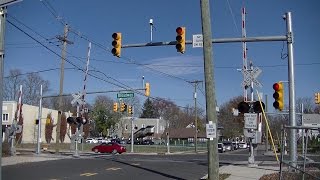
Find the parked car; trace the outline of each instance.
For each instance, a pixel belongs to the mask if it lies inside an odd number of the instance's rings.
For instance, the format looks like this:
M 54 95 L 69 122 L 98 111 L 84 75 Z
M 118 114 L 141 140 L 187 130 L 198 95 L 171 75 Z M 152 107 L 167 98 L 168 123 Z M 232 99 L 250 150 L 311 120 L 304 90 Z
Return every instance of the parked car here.
M 244 149 L 248 148 L 247 143 L 244 142 L 240 142 L 239 145 L 239 149 Z
M 93 138 L 87 138 L 85 142 L 88 143 L 98 143 L 98 140 L 97 140 Z
M 120 153 L 126 152 L 126 148 L 115 142 L 111 142 L 107 143 L 103 143 L 92 148 L 92 152 L 93 151 L 96 153 L 111 153 L 115 154 L 117 153 L 122 154 Z
M 224 147 L 225 145 L 226 150 L 231 151 L 235 150 L 234 149 L 234 147 L 232 143 L 233 142 L 226 141 L 224 142 L 223 143 Z
M 222 144 L 224 143 L 218 143 L 218 152 L 221 153 L 225 152 L 226 150 L 224 145 Z
M 154 142 L 150 139 L 146 139 L 144 140 L 143 140 L 142 144 L 145 145 L 154 145 Z

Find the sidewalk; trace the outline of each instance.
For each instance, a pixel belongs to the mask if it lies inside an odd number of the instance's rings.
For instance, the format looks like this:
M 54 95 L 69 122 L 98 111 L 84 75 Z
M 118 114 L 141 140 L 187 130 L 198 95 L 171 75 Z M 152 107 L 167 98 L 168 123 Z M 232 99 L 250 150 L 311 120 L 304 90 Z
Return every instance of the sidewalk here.
M 219 168 L 219 173 L 221 174 L 225 173 L 228 174 L 232 174 L 226 179 L 229 180 L 251 180 L 249 179 L 255 180 L 259 180 L 262 176 L 266 174 L 270 174 L 274 173 L 279 172 L 279 166 L 266 166 L 248 167 L 248 165 L 229 165 L 227 166 L 223 166 Z
M 239 162 L 236 164 L 224 165 L 219 168 L 219 174 L 232 174 L 225 180 L 259 180 L 263 175 L 275 173 L 279 172 L 279 164 L 276 164 L 278 163 L 272 161 L 256 162 L 256 163 L 260 165 L 253 167 L 249 167 L 247 161 L 243 162 Z M 201 178 L 202 179 L 207 179 L 207 175 Z

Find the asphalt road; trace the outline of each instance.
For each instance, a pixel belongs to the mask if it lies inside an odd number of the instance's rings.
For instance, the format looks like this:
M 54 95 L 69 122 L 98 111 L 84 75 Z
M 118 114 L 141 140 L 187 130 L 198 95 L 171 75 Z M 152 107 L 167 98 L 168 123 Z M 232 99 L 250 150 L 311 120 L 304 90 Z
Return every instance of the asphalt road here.
M 5 180 L 27 179 L 34 180 L 85 180 L 93 179 L 98 180 L 114 179 L 118 180 L 133 179 L 137 179 L 141 180 L 146 179 L 160 180 L 169 179 L 186 179 L 190 180 L 194 179 L 198 179 L 204 176 L 207 172 L 207 153 L 202 153 L 200 154 L 161 155 L 145 155 L 123 154 L 119 155 L 101 154 L 88 154 L 79 158 L 67 159 L 20 164 L 7 166 L 2 166 L 2 178 Z M 220 166 L 232 163 L 244 162 L 248 160 L 248 150 L 238 150 L 220 154 L 219 155 Z M 254 158 L 258 161 L 275 161 L 275 157 L 271 156 L 258 155 Z

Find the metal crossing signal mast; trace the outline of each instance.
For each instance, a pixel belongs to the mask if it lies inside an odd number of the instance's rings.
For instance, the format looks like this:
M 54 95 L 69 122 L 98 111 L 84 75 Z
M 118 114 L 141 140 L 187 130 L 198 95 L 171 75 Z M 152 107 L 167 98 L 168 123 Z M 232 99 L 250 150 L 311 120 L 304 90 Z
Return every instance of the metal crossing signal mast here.
M 275 92 L 274 91 L 273 97 L 275 100 L 273 104 L 273 106 L 274 108 L 279 110 L 282 111 L 284 107 L 284 95 L 283 82 L 279 82 L 274 84 L 273 83 L 273 88 Z
M 185 46 L 186 42 L 185 35 L 185 27 L 178 27 L 177 29 L 176 27 L 176 32 L 177 34 L 176 39 L 177 43 L 176 46 L 177 52 L 179 52 L 183 54 L 185 51 Z
M 121 48 L 122 44 L 121 40 L 122 42 L 122 37 L 121 33 L 113 33 L 112 36 L 113 40 L 112 43 L 113 49 L 111 51 L 114 56 L 120 57 L 121 53 Z

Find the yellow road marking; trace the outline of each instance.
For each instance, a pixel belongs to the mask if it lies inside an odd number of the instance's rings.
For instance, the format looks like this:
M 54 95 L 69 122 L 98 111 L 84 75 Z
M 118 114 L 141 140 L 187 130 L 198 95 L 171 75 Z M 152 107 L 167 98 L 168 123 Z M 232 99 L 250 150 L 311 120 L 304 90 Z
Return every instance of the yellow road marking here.
M 105 170 L 114 170 L 112 171 L 118 170 L 123 168 L 111 167 L 113 168 L 108 168 Z
M 84 174 L 80 174 L 80 176 L 88 176 L 86 177 L 91 176 L 98 174 L 99 173 L 82 173 Z

